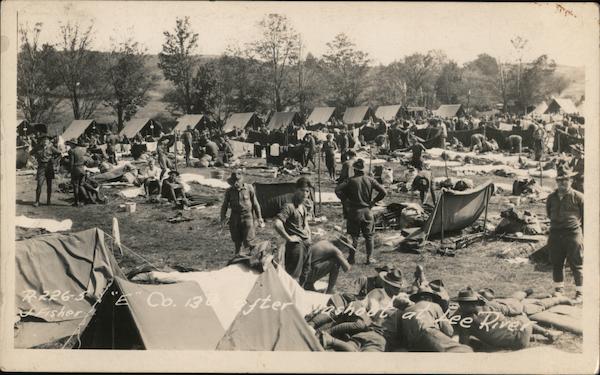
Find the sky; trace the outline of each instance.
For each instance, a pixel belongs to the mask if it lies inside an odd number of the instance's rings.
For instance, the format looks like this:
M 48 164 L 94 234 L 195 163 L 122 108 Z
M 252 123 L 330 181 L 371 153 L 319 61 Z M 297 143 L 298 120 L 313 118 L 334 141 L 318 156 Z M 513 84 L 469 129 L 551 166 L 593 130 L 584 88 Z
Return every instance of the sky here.
M 368 53 L 373 64 L 387 64 L 412 53 L 440 49 L 459 64 L 472 60 L 480 53 L 488 53 L 504 62 L 517 60 L 510 40 L 518 35 L 528 40 L 523 53 L 524 60 L 531 60 L 542 54 L 547 54 L 560 65 L 585 66 L 585 56 L 589 54 L 590 38 L 585 38 L 587 25 L 597 17 L 598 9 L 590 4 L 567 4 L 545 3 L 448 3 L 306 2 L 136 2 L 49 2 L 19 2 L 18 23 L 31 26 L 40 21 L 43 25 L 41 41 L 54 43 L 58 41 L 60 24 L 70 21 L 85 25 L 94 22 L 95 35 L 93 47 L 98 50 L 110 50 L 111 40 L 121 41 L 130 37 L 144 45 L 151 54 L 159 53 L 164 40 L 163 31 L 174 29 L 176 17 L 189 16 L 193 30 L 199 34 L 198 54 L 219 55 L 230 45 L 243 45 L 258 39 L 260 34 L 257 24 L 267 13 L 278 13 L 287 16 L 294 28 L 301 34 L 305 50 L 319 57 L 327 51 L 326 43 L 342 32 L 347 34 L 358 48 Z

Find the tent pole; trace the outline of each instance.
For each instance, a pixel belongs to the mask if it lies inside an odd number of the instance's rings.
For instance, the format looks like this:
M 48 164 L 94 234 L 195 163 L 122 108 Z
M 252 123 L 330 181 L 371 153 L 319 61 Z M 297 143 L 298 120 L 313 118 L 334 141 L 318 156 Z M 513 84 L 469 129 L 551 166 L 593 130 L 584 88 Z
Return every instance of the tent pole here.
M 443 249 L 444 249 L 444 212 L 445 214 L 444 205 L 445 201 L 443 193 L 441 197 L 440 196 L 441 212 L 441 239 L 440 248 Z
M 490 196 L 489 187 L 486 191 L 485 198 L 486 201 L 484 219 L 484 229 L 483 231 L 485 236 L 487 233 L 487 219 L 489 200 L 489 194 Z
M 428 238 L 430 234 L 433 223 L 435 219 L 438 209 L 438 205 L 434 203 L 434 210 L 431 216 L 430 217 L 431 219 L 428 226 L 426 234 L 423 240 L 423 242 L 427 241 Z

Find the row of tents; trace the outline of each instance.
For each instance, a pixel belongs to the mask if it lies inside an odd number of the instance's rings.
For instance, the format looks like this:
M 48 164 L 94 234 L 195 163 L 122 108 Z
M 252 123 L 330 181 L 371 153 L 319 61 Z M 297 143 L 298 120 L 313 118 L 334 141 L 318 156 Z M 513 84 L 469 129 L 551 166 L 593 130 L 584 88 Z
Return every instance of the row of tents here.
M 406 116 L 424 115 L 427 110 L 423 107 L 406 107 L 399 104 L 393 105 L 379 106 L 375 111 L 369 106 L 360 106 L 347 108 L 342 117 L 342 123 L 349 125 L 361 124 L 370 119 L 378 119 L 388 122 Z M 66 140 L 76 139 L 83 134 L 93 132 L 103 132 L 114 127 L 114 123 L 92 119 L 75 120 L 64 130 L 62 137 Z M 163 129 L 160 123 L 150 118 L 134 118 L 125 123 L 124 127 L 119 134 L 132 139 L 138 132 L 144 137 L 148 135 L 158 137 Z M 538 115 L 559 113 L 572 114 L 579 114 L 583 110 L 576 107 L 570 99 L 562 98 L 553 98 L 549 105 L 543 102 L 531 110 L 530 115 Z M 263 121 L 257 113 L 253 112 L 246 113 L 234 113 L 226 121 L 222 129 L 224 133 L 230 133 L 236 129 L 257 128 Z M 200 129 L 216 123 L 210 116 L 201 114 L 186 114 L 178 119 L 177 123 L 173 130 L 181 132 L 185 131 L 188 127 Z M 339 116 L 335 107 L 315 107 L 305 122 L 308 126 L 323 125 L 333 122 Z M 299 125 L 303 122 L 298 111 L 274 112 L 266 126 L 271 129 L 285 128 L 291 124 Z M 433 115 L 446 119 L 466 116 L 466 111 L 462 104 L 446 104 L 433 111 Z M 25 120 L 17 120 L 18 135 L 28 133 L 27 129 L 28 125 Z

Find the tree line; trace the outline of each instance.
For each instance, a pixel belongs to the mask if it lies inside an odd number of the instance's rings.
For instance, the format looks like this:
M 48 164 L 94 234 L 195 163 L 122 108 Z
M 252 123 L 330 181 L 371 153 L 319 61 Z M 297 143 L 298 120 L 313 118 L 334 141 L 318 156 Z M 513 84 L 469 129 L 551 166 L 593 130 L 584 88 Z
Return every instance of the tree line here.
M 342 111 L 351 106 L 398 104 L 436 108 L 441 104 L 461 103 L 474 110 L 489 110 L 501 102 L 505 108 L 520 112 L 553 95 L 559 95 L 570 85 L 568 79 L 556 73 L 556 63 L 545 54 L 531 61 L 523 61 L 522 53 L 527 40 L 517 36 L 511 42 L 517 55 L 517 61 L 503 62 L 486 53 L 460 66 L 439 50 L 411 54 L 386 65 L 373 65 L 368 53 L 363 51 L 343 32 L 326 44 L 327 50 L 320 58 L 305 50 L 301 36 L 283 14 L 268 14 L 257 25 L 261 32 L 258 40 L 242 45 L 230 45 L 223 54 L 215 58 L 204 58 L 198 55 L 198 33 L 193 30 L 188 17 L 177 18 L 174 29 L 163 32 L 164 42 L 158 57 L 158 67 L 170 85 L 162 99 L 173 116 L 184 114 L 208 114 L 221 123 L 232 113 L 257 111 L 263 113 L 296 109 L 305 117 L 313 107 L 332 106 Z M 109 107 L 116 117 L 119 128 L 149 101 L 148 93 L 160 79 L 149 64 L 150 57 L 145 49 L 132 39 L 112 43 L 110 52 L 104 53 L 93 50 L 94 28 L 68 23 L 60 27 L 60 39 L 58 43 L 40 45 L 41 23 L 31 29 L 23 25 L 19 27 L 21 46 L 18 58 L 18 106 L 28 121 L 35 122 L 51 122 L 61 101 L 69 103 L 75 119 L 91 118 L 100 107 Z

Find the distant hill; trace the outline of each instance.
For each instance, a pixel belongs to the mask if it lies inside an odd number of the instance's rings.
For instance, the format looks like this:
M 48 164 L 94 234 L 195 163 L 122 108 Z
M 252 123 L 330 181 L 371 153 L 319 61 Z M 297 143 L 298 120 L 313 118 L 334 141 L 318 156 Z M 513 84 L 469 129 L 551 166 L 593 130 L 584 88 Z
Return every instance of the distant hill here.
M 147 61 L 147 65 L 151 72 L 159 77 L 155 86 L 149 93 L 150 99 L 146 105 L 137 112 L 136 117 L 142 118 L 147 117 L 151 118 L 161 114 L 169 117 L 171 116 L 167 108 L 167 104 L 162 101 L 163 95 L 171 88 L 171 83 L 165 80 L 161 70 L 158 66 L 158 55 L 149 55 Z M 558 65 L 555 72 L 566 77 L 570 80 L 570 85 L 559 96 L 571 98 L 576 105 L 585 92 L 585 68 L 562 65 Z M 73 119 L 72 113 L 69 102 L 65 100 L 61 105 L 58 111 L 57 119 L 53 123 L 49 124 L 51 134 L 61 134 L 66 127 L 70 124 Z M 100 106 L 93 117 L 98 118 L 117 118 L 108 107 Z M 206 61 L 218 58 L 218 56 L 212 55 L 197 56 L 199 60 Z M 378 67 L 373 67 L 373 73 Z

